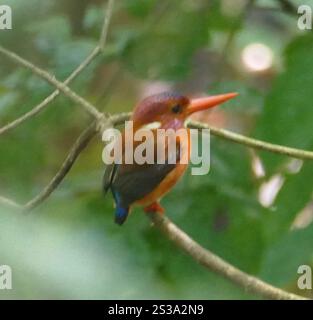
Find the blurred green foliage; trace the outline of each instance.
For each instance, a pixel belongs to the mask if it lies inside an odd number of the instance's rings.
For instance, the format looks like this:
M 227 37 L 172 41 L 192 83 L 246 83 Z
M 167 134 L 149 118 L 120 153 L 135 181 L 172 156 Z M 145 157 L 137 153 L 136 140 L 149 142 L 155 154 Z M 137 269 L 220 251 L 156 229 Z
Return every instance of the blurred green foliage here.
M 102 109 L 112 112 L 129 111 L 141 97 L 147 87 L 161 84 L 187 93 L 239 91 L 240 97 L 220 108 L 219 118 L 224 126 L 267 141 L 312 150 L 313 94 L 313 32 L 298 32 L 296 17 L 280 11 L 277 1 L 255 1 L 247 13 L 244 1 L 234 6 L 233 1 L 122 0 L 117 2 L 106 50 L 70 86 Z M 0 291 L 2 299 L 17 298 L 112 298 L 205 298 L 209 299 L 254 298 L 228 282 L 204 269 L 178 250 L 156 230 L 151 227 L 141 210 L 136 209 L 121 229 L 113 223 L 112 197 L 102 198 L 101 183 L 104 167 L 101 159 L 102 143 L 96 138 L 79 159 L 65 180 L 53 195 L 31 215 L 22 217 L 0 206 L 0 264 L 13 266 L 13 291 Z M 296 217 L 312 200 L 313 166 L 308 162 L 296 172 L 288 170 L 288 158 L 263 152 L 258 153 L 265 167 L 265 177 L 259 178 L 253 173 L 251 149 L 212 137 L 211 146 L 211 170 L 208 176 L 192 176 L 188 173 L 163 202 L 170 218 L 201 244 L 243 270 L 281 287 L 296 291 L 297 269 L 300 264 L 312 264 L 312 223 L 298 229 L 291 228 Z M 88 54 L 97 42 L 103 19 L 102 1 L 38 1 L 6 0 L 14 12 L 13 31 L 0 31 L 0 43 L 53 73 L 60 79 L 65 79 Z M 42 114 L 0 138 L 0 193 L 23 202 L 36 195 L 58 169 L 71 145 L 88 121 L 83 111 L 63 97 L 58 97 Z M 1 57 L 0 74 L 0 126 L 27 112 L 54 90 L 45 82 Z M 242 62 L 241 54 L 246 44 L 264 42 L 274 53 L 274 64 L 270 69 L 257 73 L 247 70 Z M 259 200 L 260 185 L 275 174 L 281 175 L 285 181 L 270 207 L 263 207 Z

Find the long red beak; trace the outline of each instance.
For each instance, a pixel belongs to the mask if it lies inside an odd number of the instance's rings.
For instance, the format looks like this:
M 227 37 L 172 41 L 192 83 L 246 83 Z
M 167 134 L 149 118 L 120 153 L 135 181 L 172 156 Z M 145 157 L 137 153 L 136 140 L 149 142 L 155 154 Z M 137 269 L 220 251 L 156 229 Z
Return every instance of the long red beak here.
M 189 115 L 195 112 L 208 109 L 214 107 L 227 101 L 237 96 L 239 94 L 237 93 L 226 93 L 228 94 L 224 94 L 212 96 L 201 98 L 196 99 L 192 99 L 190 104 L 187 108 L 187 114 Z

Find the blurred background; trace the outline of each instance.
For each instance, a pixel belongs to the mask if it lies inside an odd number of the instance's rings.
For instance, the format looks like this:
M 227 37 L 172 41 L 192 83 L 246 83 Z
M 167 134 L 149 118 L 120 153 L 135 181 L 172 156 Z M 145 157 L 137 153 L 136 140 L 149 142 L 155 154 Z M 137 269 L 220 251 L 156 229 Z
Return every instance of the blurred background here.
M 167 90 L 174 90 L 191 96 L 237 91 L 241 96 L 211 112 L 199 114 L 196 119 L 270 142 L 308 149 L 313 149 L 313 38 L 311 30 L 302 31 L 297 28 L 297 6 L 308 3 L 313 10 L 313 1 L 239 0 L 117 0 L 105 50 L 70 86 L 102 110 L 112 113 L 131 110 L 138 101 L 147 95 Z M 113 223 L 113 202 L 110 195 L 103 199 L 101 188 L 104 165 L 101 159 L 103 144 L 97 136 L 82 154 L 62 184 L 51 197 L 31 214 L 22 216 L 0 205 L 0 265 L 11 265 L 13 273 L 13 290 L 0 290 L 0 299 L 75 299 L 250 299 L 254 297 L 201 267 L 176 248 L 155 229 L 141 211 L 136 209 L 122 228 Z M 239 268 L 279 287 L 304 295 L 312 296 L 312 291 L 297 290 L 298 268 L 301 264 L 313 265 L 313 210 L 312 199 L 313 163 L 297 161 L 274 154 L 252 151 L 243 146 L 211 137 L 211 172 L 206 176 L 187 175 L 163 201 L 168 216 L 197 241 Z M 103 21 L 105 0 L 1 0 L 1 4 L 11 5 L 13 13 L 13 30 L 0 31 L 0 44 L 56 75 L 59 80 L 64 80 L 92 50 L 97 43 Z M 36 195 L 49 181 L 59 168 L 73 142 L 90 120 L 83 110 L 61 95 L 38 116 L 0 137 L 0 194 L 23 203 Z M 27 112 L 52 92 L 53 88 L 27 70 L 19 67 L 0 56 L 0 127 Z

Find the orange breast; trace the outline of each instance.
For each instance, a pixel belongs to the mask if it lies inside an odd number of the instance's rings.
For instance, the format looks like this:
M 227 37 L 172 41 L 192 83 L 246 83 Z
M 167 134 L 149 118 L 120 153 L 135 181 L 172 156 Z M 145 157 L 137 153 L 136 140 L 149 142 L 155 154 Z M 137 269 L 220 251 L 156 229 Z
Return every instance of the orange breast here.
M 178 163 L 176 166 L 163 180 L 154 190 L 143 198 L 137 201 L 135 204 L 146 206 L 158 200 L 164 196 L 167 192 L 171 190 L 185 172 L 189 164 L 182 163 Z M 188 141 L 180 141 L 181 149 L 181 158 L 186 157 L 189 162 L 190 156 L 190 134 L 188 129 Z

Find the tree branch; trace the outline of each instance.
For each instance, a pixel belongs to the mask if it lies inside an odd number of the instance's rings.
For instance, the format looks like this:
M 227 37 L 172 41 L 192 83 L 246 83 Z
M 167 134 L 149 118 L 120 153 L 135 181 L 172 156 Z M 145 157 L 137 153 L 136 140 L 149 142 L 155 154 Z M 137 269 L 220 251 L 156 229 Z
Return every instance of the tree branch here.
M 99 47 L 101 51 L 103 51 L 107 40 L 108 31 L 111 20 L 111 19 L 113 12 L 114 4 L 115 0 L 108 0 L 108 3 L 106 7 L 105 8 L 105 17 L 103 25 L 99 42 Z
M 32 209 L 36 207 L 49 197 L 52 192 L 58 187 L 68 173 L 72 167 L 74 163 L 80 154 L 86 147 L 92 139 L 97 133 L 97 122 L 95 121 L 88 127 L 83 131 L 74 144 L 58 172 L 51 180 L 45 188 L 35 197 L 24 205 L 23 209 L 27 211 Z
M 270 143 L 260 140 L 255 139 L 223 129 L 221 129 L 207 125 L 208 124 L 192 121 L 190 121 L 188 125 L 192 128 L 203 129 L 209 129 L 212 134 L 216 136 L 224 139 L 230 141 L 250 147 L 255 149 L 267 151 L 299 159 L 304 160 L 313 160 L 313 152 L 311 151 L 303 150 Z
M 149 216 L 155 226 L 171 240 L 176 246 L 180 248 L 197 262 L 201 264 L 206 268 L 229 280 L 243 289 L 268 299 L 281 300 L 306 300 L 306 298 L 293 294 L 287 292 L 271 285 L 236 268 L 208 250 L 204 248 L 195 241 L 173 223 L 165 216 L 157 213 L 150 213 Z
M 75 142 L 71 148 L 69 153 L 57 173 L 43 189 L 40 193 L 23 205 L 19 204 L 13 200 L 0 196 L 0 204 L 10 207 L 14 209 L 18 209 L 24 211 L 28 211 L 33 209 L 40 205 L 44 201 L 53 193 L 63 180 L 66 176 L 79 156 L 82 151 L 86 148 L 89 143 L 99 130 L 99 125 L 101 122 L 101 120 L 92 122 L 80 135 Z
M 99 54 L 103 50 L 106 43 L 108 31 L 113 11 L 114 3 L 115 0 L 109 0 L 107 7 L 105 11 L 105 16 L 101 34 L 99 41 L 99 45 L 97 45 L 94 49 L 86 58 L 72 73 L 64 82 L 65 85 L 67 85 L 79 75 Z M 51 102 L 57 97 L 58 97 L 61 92 L 57 89 L 40 103 L 31 110 L 20 117 L 14 120 L 1 128 L 0 129 L 0 135 L 5 133 L 12 129 L 13 129 L 20 125 L 29 119 L 35 116 L 45 109 L 48 105 Z
M 61 92 L 57 89 L 46 98 L 40 103 L 28 112 L 4 126 L 0 129 L 0 135 L 3 134 L 7 133 L 8 131 L 17 127 L 29 119 L 35 116 L 45 109 L 48 105 L 50 103 L 57 97 L 58 97 L 60 93 Z M 67 85 L 79 75 L 93 60 L 99 53 L 100 52 L 100 48 L 98 45 L 90 54 L 85 60 L 83 63 L 81 63 L 77 69 L 73 71 L 73 72 L 64 82 L 65 85 Z
M 6 207 L 10 207 L 14 209 L 22 209 L 22 206 L 17 203 L 14 201 L 5 197 L 0 196 L 0 204 L 6 206 Z
M 93 105 L 84 99 L 79 95 L 73 91 L 66 85 L 58 80 L 53 76 L 44 70 L 36 66 L 30 62 L 21 57 L 15 53 L 4 48 L 4 47 L 0 46 L 0 52 L 8 58 L 31 71 L 35 74 L 42 78 L 55 87 L 65 95 L 73 101 L 81 106 L 91 115 L 96 119 L 98 119 L 103 115 Z

